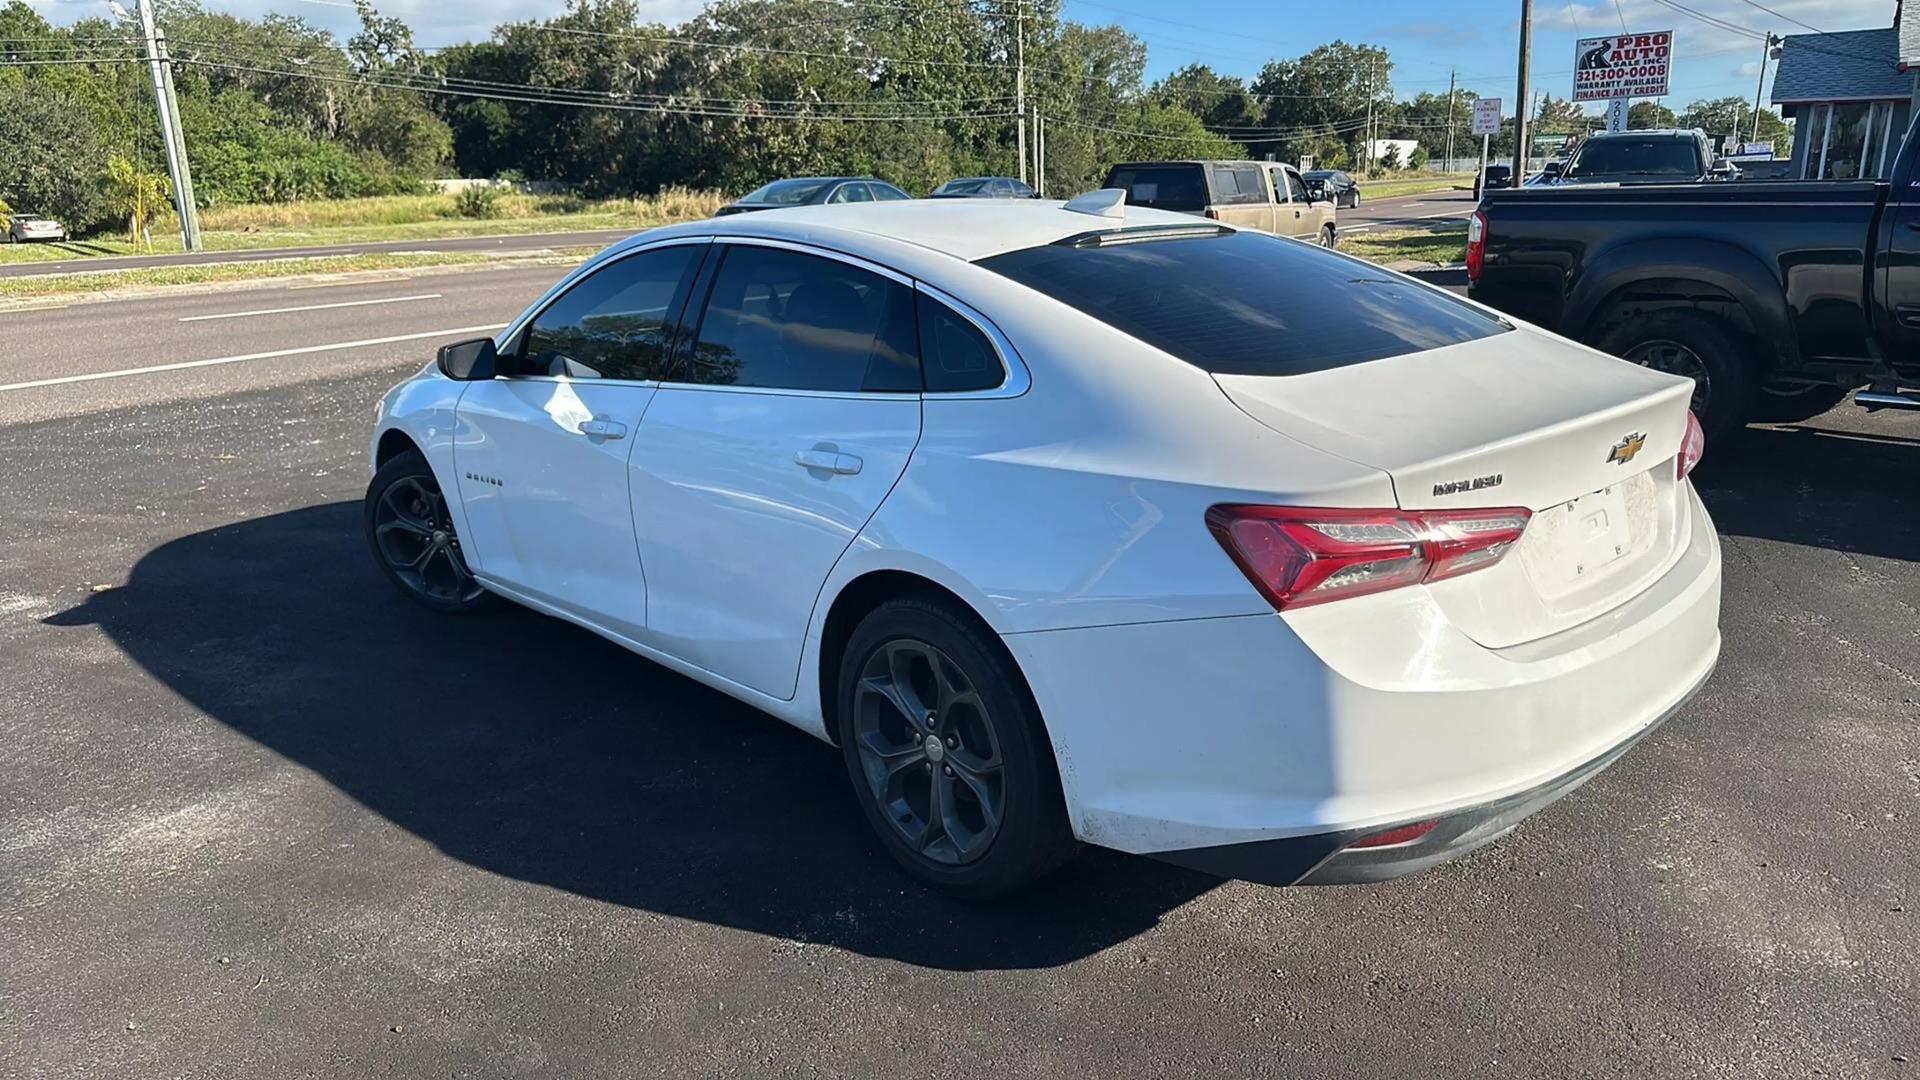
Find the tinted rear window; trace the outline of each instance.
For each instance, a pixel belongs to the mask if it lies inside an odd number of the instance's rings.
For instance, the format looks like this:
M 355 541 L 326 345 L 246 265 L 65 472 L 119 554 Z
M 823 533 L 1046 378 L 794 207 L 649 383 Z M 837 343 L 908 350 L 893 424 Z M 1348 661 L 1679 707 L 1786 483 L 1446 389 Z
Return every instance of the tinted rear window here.
M 1605 174 L 1694 177 L 1701 171 L 1693 141 L 1666 137 L 1644 139 L 1616 138 L 1590 140 L 1582 147 L 1566 172 L 1567 176 L 1585 176 Z
M 1484 338 L 1508 329 L 1501 321 L 1445 293 L 1393 277 L 1311 245 L 1252 232 L 1239 232 L 1216 238 L 1171 239 L 1097 247 L 1054 244 L 980 259 L 980 264 L 1209 372 L 1221 374 L 1290 375 L 1335 368 Z
M 1184 212 L 1196 212 L 1206 209 L 1209 199 L 1203 166 L 1194 165 L 1117 166 L 1109 174 L 1104 187 L 1126 189 L 1128 204 Z

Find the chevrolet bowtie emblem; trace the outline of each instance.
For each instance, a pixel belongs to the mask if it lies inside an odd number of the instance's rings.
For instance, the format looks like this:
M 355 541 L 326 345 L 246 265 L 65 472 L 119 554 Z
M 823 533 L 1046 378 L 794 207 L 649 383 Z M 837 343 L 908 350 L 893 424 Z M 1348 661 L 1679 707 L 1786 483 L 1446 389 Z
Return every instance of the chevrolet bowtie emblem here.
M 1634 433 L 1624 437 L 1612 447 L 1606 460 L 1610 463 L 1626 464 L 1632 460 L 1644 446 L 1646 438 L 1645 433 Z

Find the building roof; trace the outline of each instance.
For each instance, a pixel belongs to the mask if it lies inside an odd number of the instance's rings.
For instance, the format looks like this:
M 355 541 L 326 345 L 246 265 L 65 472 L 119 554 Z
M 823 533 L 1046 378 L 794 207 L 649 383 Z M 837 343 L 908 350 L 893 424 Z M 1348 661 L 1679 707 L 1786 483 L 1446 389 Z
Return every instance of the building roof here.
M 1907 19 L 1903 10 L 1903 27 L 1785 36 L 1770 99 L 1775 104 L 1833 101 L 1908 99 L 1913 93 L 1912 76 L 1900 70 L 1901 40 Z M 1916 4 L 1915 19 L 1920 19 L 1920 4 Z M 1920 26 L 1912 32 L 1920 40 Z

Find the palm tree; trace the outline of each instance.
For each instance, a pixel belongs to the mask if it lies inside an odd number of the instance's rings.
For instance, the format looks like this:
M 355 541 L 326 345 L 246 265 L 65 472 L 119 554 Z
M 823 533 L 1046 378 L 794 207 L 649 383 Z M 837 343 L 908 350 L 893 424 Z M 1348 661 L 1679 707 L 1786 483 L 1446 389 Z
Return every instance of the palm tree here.
M 158 174 L 143 171 L 125 156 L 116 155 L 109 159 L 105 187 L 114 212 L 127 216 L 130 244 L 152 250 L 150 226 L 156 216 L 166 211 L 166 180 Z

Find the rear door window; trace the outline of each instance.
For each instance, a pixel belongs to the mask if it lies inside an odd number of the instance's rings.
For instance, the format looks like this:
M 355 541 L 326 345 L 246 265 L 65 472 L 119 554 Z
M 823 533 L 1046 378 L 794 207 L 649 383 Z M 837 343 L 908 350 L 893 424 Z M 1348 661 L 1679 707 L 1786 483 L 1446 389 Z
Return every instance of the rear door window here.
M 1323 249 L 1248 230 L 1217 237 L 1169 239 L 1102 246 L 1064 242 L 991 256 L 978 264 L 1072 307 L 1146 343 L 1212 373 L 1283 376 L 1323 370 L 1480 339 L 1511 329 L 1503 321 L 1439 290 L 1398 278 Z
M 1206 208 L 1209 198 L 1203 168 L 1197 164 L 1177 164 L 1173 165 L 1117 166 L 1109 174 L 1104 187 L 1126 189 L 1128 204 L 1174 211 L 1199 212 Z
M 1240 166 L 1218 166 L 1214 172 L 1217 202 L 1228 204 L 1250 204 L 1265 203 L 1269 201 L 1260 173 L 1260 167 L 1253 165 Z
M 693 347 L 675 378 L 692 383 L 835 392 L 920 391 L 921 383 L 913 290 L 897 281 L 833 259 L 780 248 L 741 244 L 725 246 Z

